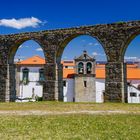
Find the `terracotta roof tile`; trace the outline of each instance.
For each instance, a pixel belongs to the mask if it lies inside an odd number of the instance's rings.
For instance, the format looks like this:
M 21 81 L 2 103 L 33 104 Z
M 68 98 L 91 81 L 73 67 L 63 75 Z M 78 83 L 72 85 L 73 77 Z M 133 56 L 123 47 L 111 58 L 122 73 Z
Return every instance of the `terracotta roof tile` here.
M 19 65 L 24 64 L 28 64 L 26 65 L 33 64 L 45 64 L 45 59 L 39 56 L 34 56 L 32 57 L 27 59 L 16 63 L 17 64 Z
M 70 75 L 75 74 L 75 70 L 73 69 L 63 69 L 63 78 L 73 78 L 71 77 L 70 76 Z
M 140 67 L 139 69 L 137 64 L 130 64 L 128 65 L 127 66 L 127 78 L 130 79 L 140 79 Z M 32 57 L 17 63 L 18 65 L 27 64 L 45 64 L 45 62 L 44 58 L 42 58 L 39 56 L 34 56 Z M 99 64 L 97 64 L 96 67 L 96 78 L 101 79 L 105 79 L 105 65 Z M 70 68 L 63 68 L 63 78 L 73 78 L 73 77 L 75 73 L 75 72 L 74 68 L 68 69 Z M 75 65 L 74 61 L 68 60 L 70 61 L 66 60 L 68 61 L 64 61 L 60 62 L 64 65 L 62 66 L 75 66 Z

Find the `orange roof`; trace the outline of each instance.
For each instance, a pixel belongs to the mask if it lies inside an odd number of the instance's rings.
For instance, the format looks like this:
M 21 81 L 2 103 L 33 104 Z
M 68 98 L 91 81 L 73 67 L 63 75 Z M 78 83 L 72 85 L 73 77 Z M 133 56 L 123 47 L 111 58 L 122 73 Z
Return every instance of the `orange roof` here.
M 133 79 L 138 80 L 139 79 L 140 81 L 140 68 L 131 68 L 127 67 L 127 79 L 131 80 L 131 79 L 135 80 Z M 96 69 L 96 78 L 101 79 L 105 79 L 105 69 Z
M 105 79 L 105 69 L 97 69 L 97 67 L 95 72 L 96 74 L 96 78 L 101 79 Z
M 73 78 L 71 77 L 74 73 L 75 75 L 75 73 L 74 69 L 63 69 L 63 78 Z
M 105 65 L 103 64 L 96 64 L 96 67 L 103 67 L 104 69 Z
M 139 79 L 140 81 L 140 67 L 139 69 L 137 64 L 128 64 L 127 67 L 127 78 L 130 79 Z M 21 65 L 22 64 L 45 64 L 45 59 L 40 57 L 41 56 L 34 56 L 32 57 L 27 59 L 19 62 L 17 64 Z M 105 65 L 101 64 L 97 64 L 96 67 L 96 78 L 101 79 L 105 79 Z M 74 68 L 66 68 L 64 67 L 63 70 L 63 78 L 73 78 L 73 76 L 75 73 L 75 72 Z M 67 60 L 65 61 L 60 62 L 64 65 L 62 66 L 76 66 L 75 65 L 74 61 L 70 60 Z
M 29 64 L 27 65 L 32 64 L 45 64 L 45 59 L 39 56 L 34 56 L 32 57 L 27 59 L 16 63 L 20 65 L 23 64 Z
M 136 64 L 127 64 L 127 68 L 137 68 L 139 66 Z
M 133 79 L 138 80 L 139 79 L 140 81 L 140 68 L 127 68 L 127 79 L 131 80 L 131 79 L 135 80 Z M 105 79 L 105 69 L 103 68 L 101 69 L 102 68 L 97 69 L 99 68 L 96 68 L 96 78 L 99 79 Z M 76 74 L 75 73 L 74 69 L 63 69 L 63 78 L 73 78 L 69 76 L 72 74 Z
M 128 68 L 127 71 L 127 78 L 130 79 L 140 79 L 140 68 Z

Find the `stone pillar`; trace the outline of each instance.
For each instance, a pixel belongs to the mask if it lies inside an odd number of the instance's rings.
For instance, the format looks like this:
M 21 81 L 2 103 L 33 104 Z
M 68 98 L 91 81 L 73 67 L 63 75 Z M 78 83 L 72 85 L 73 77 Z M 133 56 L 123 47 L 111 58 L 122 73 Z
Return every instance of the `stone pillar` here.
M 126 64 L 123 63 L 125 62 L 108 62 L 106 65 L 106 75 L 105 92 L 105 102 L 127 102 L 127 85 L 126 85 L 127 83 L 125 74 L 126 72 Z
M 0 86 L 1 84 L 0 89 L 0 101 L 4 101 L 8 102 L 11 101 L 15 101 L 16 96 L 15 83 L 15 68 L 14 64 L 12 65 L 8 65 L 10 64 L 6 65 L 0 66 Z
M 63 101 L 63 65 L 61 63 L 57 63 L 56 66 L 56 90 L 55 91 L 56 93 L 55 96 L 56 94 L 55 98 L 60 101 Z
M 61 64 L 60 58 L 56 58 L 56 50 L 57 46 L 55 45 L 51 45 L 51 42 L 50 44 L 46 50 L 44 51 L 46 52 L 45 55 L 46 62 L 45 67 L 45 71 L 46 81 L 44 85 L 43 94 L 43 100 L 54 100 L 59 101 L 57 100 L 62 101 L 63 99 L 63 75 L 62 77 L 63 73 L 63 68 Z
M 16 79 L 15 70 L 15 64 L 9 64 L 9 90 L 10 94 L 9 101 L 15 101 L 16 97 L 16 81 L 15 77 Z
M 63 80 L 62 78 L 63 72 L 62 70 L 63 68 L 61 64 L 47 63 L 45 66 L 46 84 L 45 82 L 43 93 L 43 100 L 50 100 L 63 101 Z
M 55 63 L 47 63 L 45 66 L 45 71 L 46 81 L 44 85 L 43 94 L 43 100 L 49 100 L 47 101 L 55 100 L 55 94 L 56 80 L 55 82 L 56 73 L 55 69 L 56 67 Z
M 8 101 L 6 100 L 7 90 L 6 90 L 8 87 L 7 83 L 10 83 L 8 82 L 7 69 L 7 65 L 0 65 L 0 101 L 3 102 Z
M 20 66 L 19 65 L 15 65 L 16 67 L 15 66 L 15 70 L 16 84 L 16 95 L 17 97 L 20 96 Z

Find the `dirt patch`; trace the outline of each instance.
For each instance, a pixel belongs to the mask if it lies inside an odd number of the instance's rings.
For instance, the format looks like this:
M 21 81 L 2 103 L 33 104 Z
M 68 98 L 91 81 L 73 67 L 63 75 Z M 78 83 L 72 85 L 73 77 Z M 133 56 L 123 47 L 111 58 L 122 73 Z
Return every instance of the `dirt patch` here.
M 97 115 L 95 114 L 99 115 L 97 114 L 104 115 L 119 114 L 139 114 L 140 116 L 140 111 L 135 112 L 133 111 L 116 110 L 115 111 L 111 110 L 102 111 L 104 110 L 94 111 L 83 110 L 79 111 L 66 111 L 62 112 L 61 110 L 61 112 L 55 111 L 47 111 L 33 110 L 29 110 L 27 111 L 0 111 L 0 115 L 22 115 L 20 116 L 25 115 L 40 115 L 38 116 L 43 115 L 62 115 L 77 114 L 84 114 Z

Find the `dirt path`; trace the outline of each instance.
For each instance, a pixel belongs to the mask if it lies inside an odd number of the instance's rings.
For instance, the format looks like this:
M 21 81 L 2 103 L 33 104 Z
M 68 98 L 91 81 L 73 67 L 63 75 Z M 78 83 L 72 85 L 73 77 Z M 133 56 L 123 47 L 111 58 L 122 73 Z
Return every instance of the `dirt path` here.
M 25 110 L 27 111 L 0 111 L 0 115 L 22 115 L 20 116 L 29 115 L 62 115 L 77 114 L 86 114 L 97 115 L 95 114 L 104 115 L 119 114 L 139 114 L 140 116 L 140 111 L 135 112 L 131 111 L 119 110 L 112 111 L 112 110 L 101 111 L 103 110 L 95 111 L 89 111 L 85 110 L 77 111 L 64 111 L 66 112 L 62 111 L 58 112 L 59 111 L 48 111 L 32 110 L 27 110 L 29 111 Z

